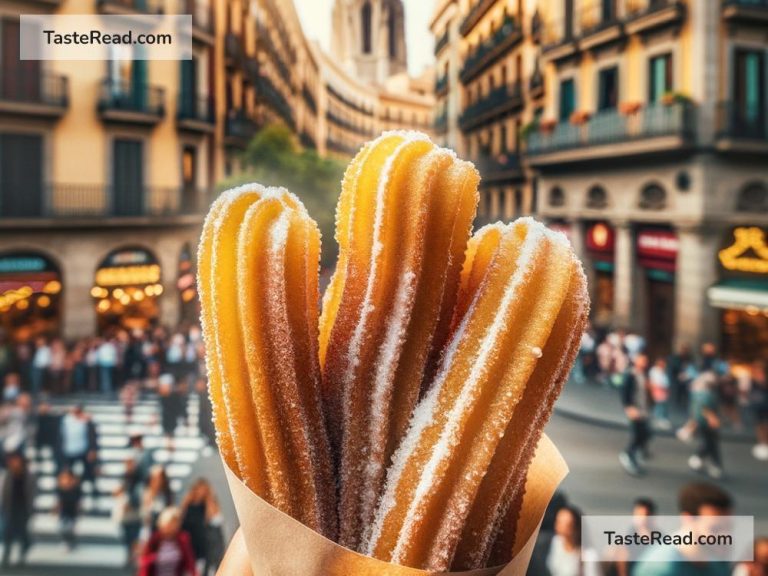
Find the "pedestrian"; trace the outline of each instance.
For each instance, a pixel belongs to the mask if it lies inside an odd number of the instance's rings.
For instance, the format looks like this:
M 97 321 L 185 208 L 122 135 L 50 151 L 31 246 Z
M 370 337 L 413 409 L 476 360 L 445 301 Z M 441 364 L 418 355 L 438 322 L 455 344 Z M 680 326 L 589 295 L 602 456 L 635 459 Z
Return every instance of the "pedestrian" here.
M 669 417 L 669 394 L 670 384 L 667 372 L 666 360 L 659 357 L 649 371 L 648 376 L 651 394 L 654 405 L 653 410 L 654 424 L 661 429 L 669 431 L 672 427 Z
M 75 468 L 79 463 L 81 467 L 80 477 L 82 482 L 88 482 L 91 487 L 91 497 L 94 507 L 98 493 L 98 489 L 96 479 L 98 463 L 98 437 L 95 425 L 85 412 L 82 405 L 77 404 L 62 418 L 60 429 L 60 446 L 59 453 L 61 457 L 58 470 L 69 469 L 75 472 Z
M 118 361 L 118 351 L 114 339 L 108 337 L 98 346 L 97 353 L 97 361 L 99 373 L 99 384 L 101 393 L 110 398 L 114 393 L 114 383 L 115 371 Z
M 560 509 L 557 513 L 554 526 L 554 533 L 544 533 L 537 541 L 527 572 L 528 576 L 598 576 L 600 572 L 597 562 L 589 561 L 582 562 L 583 554 L 587 555 L 588 550 L 582 551 L 581 511 L 575 507 L 569 505 Z
M 73 550 L 76 545 L 76 538 L 75 531 L 77 519 L 80 511 L 80 504 L 82 492 L 80 483 L 77 477 L 69 469 L 65 469 L 58 475 L 57 490 L 58 503 L 57 508 L 59 518 L 60 534 L 68 550 Z
M 161 427 L 166 440 L 166 448 L 170 451 L 174 451 L 174 436 L 178 420 L 181 414 L 181 410 L 179 394 L 175 389 L 175 381 L 173 375 L 166 373 L 159 377 L 158 391 L 161 413 Z
M 59 447 L 59 435 L 61 424 L 61 416 L 53 410 L 50 404 L 46 402 L 42 402 L 37 406 L 37 411 L 35 433 L 35 455 L 38 462 L 42 462 L 44 449 L 50 450 L 55 461 L 60 460 Z
M 51 349 L 44 337 L 38 337 L 35 343 L 35 349 L 31 365 L 31 390 L 33 397 L 36 397 L 47 388 L 47 380 L 49 371 L 51 364 Z
M 52 394 L 63 394 L 66 390 L 66 362 L 67 351 L 62 339 L 54 339 L 50 346 L 49 385 Z
M 3 384 L 2 405 L 8 405 L 13 404 L 18 396 L 21 392 L 21 376 L 16 372 L 7 372 L 3 378 Z
M 129 449 L 131 453 L 130 459 L 134 462 L 135 468 L 135 474 L 138 482 L 143 485 L 148 482 L 154 459 L 153 452 L 145 447 L 143 442 L 143 438 L 141 434 L 134 434 L 129 437 Z
M 731 496 L 718 486 L 708 483 L 698 482 L 685 485 L 680 492 L 678 502 L 683 532 L 693 534 L 694 541 L 711 536 L 719 530 L 720 517 L 730 515 L 733 507 Z M 636 566 L 633 576 L 729 576 L 731 567 L 725 562 L 702 562 L 695 556 L 700 549 L 694 546 L 654 546 L 646 555 L 640 558 Z
M 689 467 L 695 471 L 705 471 L 707 475 L 714 479 L 718 479 L 723 476 L 723 472 L 720 448 L 720 421 L 717 409 L 717 397 L 718 377 L 715 360 L 711 357 L 705 357 L 701 372 L 691 385 L 691 415 L 700 439 L 700 444 L 697 450 L 688 460 Z
M 689 387 L 697 373 L 691 352 L 691 348 L 689 344 L 683 342 L 676 353 L 671 356 L 668 364 L 671 387 L 674 395 L 674 399 L 678 407 L 687 409 L 688 403 Z
M 754 361 L 751 367 L 750 376 L 751 381 L 750 394 L 750 399 L 755 419 L 756 443 L 751 452 L 755 458 L 762 461 L 768 461 L 768 380 L 766 376 L 765 362 L 761 361 Z
M 142 495 L 141 509 L 141 513 L 144 532 L 147 536 L 151 534 L 155 531 L 159 514 L 166 508 L 173 505 L 173 496 L 168 477 L 164 468 L 160 465 L 156 465 L 150 471 L 146 487 Z
M 632 522 L 631 533 L 635 533 L 640 535 L 650 537 L 655 528 L 653 521 L 653 517 L 656 513 L 657 508 L 655 503 L 651 498 L 641 497 L 634 500 L 632 511 Z M 630 576 L 634 573 L 635 563 L 631 549 L 627 547 L 621 547 L 616 550 L 612 564 L 609 568 L 608 574 L 618 576 Z
M 124 379 L 127 384 L 132 384 L 138 387 L 146 375 L 146 364 L 143 352 L 144 333 L 141 329 L 136 329 L 131 332 L 130 337 L 125 350 L 123 366 L 124 372 Z
M 100 340 L 94 338 L 89 341 L 85 354 L 85 364 L 88 376 L 87 380 L 88 384 L 87 387 L 89 392 L 96 392 L 99 388 L 99 376 L 98 353 L 99 347 L 101 343 Z
M 753 555 L 753 561 L 740 563 L 735 569 L 732 576 L 768 576 L 768 537 L 759 537 L 754 540 Z
M 125 463 L 125 469 L 121 484 L 114 492 L 115 499 L 112 514 L 112 521 L 120 526 L 123 542 L 126 552 L 126 567 L 133 567 L 137 554 L 137 545 L 139 541 L 142 527 L 141 504 L 142 494 L 142 481 L 135 461 L 129 458 Z
M 185 377 L 185 357 L 186 345 L 184 336 L 180 333 L 175 333 L 171 338 L 166 353 L 166 358 L 165 371 L 171 375 L 176 383 L 180 381 Z
M 157 527 L 144 547 L 140 561 L 139 576 L 197 576 L 194 555 L 188 534 L 181 530 L 181 515 L 178 508 L 168 507 L 162 511 L 158 518 Z
M 4 381 L 7 374 L 13 370 L 13 361 L 12 348 L 5 333 L 0 328 L 0 381 Z
M 31 436 L 32 410 L 32 399 L 26 392 L 17 395 L 13 402 L 0 407 L 0 456 L 16 453 L 24 453 L 27 443 Z
M 4 546 L 2 561 L 3 568 L 7 568 L 10 563 L 12 548 L 16 542 L 20 548 L 18 564 L 23 565 L 31 543 L 29 535 L 28 524 L 33 511 L 36 483 L 35 477 L 29 470 L 24 456 L 20 453 L 13 453 L 6 457 L 6 470 L 0 489 L 0 510 L 2 514 L 4 530 L 3 538 Z
M 623 407 L 629 422 L 629 442 L 626 448 L 619 456 L 619 461 L 626 472 L 631 475 L 638 476 L 644 472 L 642 462 L 648 455 L 648 445 L 650 438 L 650 429 L 648 423 L 649 411 L 648 413 L 649 399 L 648 380 L 646 373 L 649 358 L 643 353 L 638 353 L 635 358 L 630 369 L 625 371 L 621 393 Z
M 188 533 L 200 573 L 204 576 L 207 576 L 212 566 L 211 550 L 216 531 L 220 532 L 221 526 L 217 523 L 220 519 L 220 508 L 210 485 L 204 478 L 199 478 L 191 486 L 182 503 L 181 509 L 182 517 L 182 529 Z

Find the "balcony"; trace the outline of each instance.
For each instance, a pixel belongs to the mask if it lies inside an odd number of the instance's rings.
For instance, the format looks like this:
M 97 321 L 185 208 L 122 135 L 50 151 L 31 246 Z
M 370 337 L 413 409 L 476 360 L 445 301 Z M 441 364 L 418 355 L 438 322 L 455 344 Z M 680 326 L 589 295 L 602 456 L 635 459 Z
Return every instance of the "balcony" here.
M 491 121 L 500 115 L 523 107 L 523 102 L 521 82 L 518 81 L 507 85 L 496 88 L 487 95 L 465 109 L 459 120 L 459 125 L 463 131 L 469 131 Z
M 693 142 L 694 108 L 689 103 L 679 102 L 669 105 L 651 105 L 631 115 L 624 115 L 615 110 L 599 112 L 581 125 L 564 123 L 547 132 L 540 129 L 529 136 L 527 150 L 530 165 L 543 166 L 654 155 L 668 155 L 675 152 L 688 152 Z
M 181 93 L 179 100 L 179 106 L 177 114 L 177 125 L 180 129 L 192 132 L 205 133 L 213 133 L 215 126 L 215 121 L 213 103 L 210 97 Z
M 11 69 L 4 68 L 0 70 L 0 114 L 19 115 L 34 117 L 55 119 L 61 117 L 66 111 L 69 105 L 68 77 L 35 70 L 30 70 L 23 64 Z
M 349 98 L 339 92 L 330 84 L 325 84 L 329 94 L 346 106 L 368 116 L 373 116 L 374 112 L 373 108 L 353 101 Z
M 162 14 L 164 11 L 163 0 L 98 0 L 97 5 L 100 12 L 105 14 L 114 15 L 141 14 Z
M 339 127 L 347 130 L 353 133 L 366 137 L 373 136 L 373 131 L 369 128 L 355 123 L 342 117 L 330 110 L 326 111 L 326 118 L 332 123 Z
M 171 221 L 175 223 L 199 223 L 210 199 L 207 191 L 197 190 L 191 192 L 171 187 L 143 187 L 133 192 L 117 191 L 113 186 L 100 184 L 74 184 L 54 183 L 44 185 L 42 192 L 43 197 L 37 210 L 17 214 L 5 212 L 0 208 L 0 227 L 4 228 L 38 226 L 43 229 L 58 226 L 95 227 L 109 225 L 104 219 L 120 219 L 120 225 L 166 225 Z M 19 190 L 10 194 L 25 194 L 28 190 Z
M 448 126 L 448 119 L 447 110 L 443 110 L 443 111 L 435 117 L 433 124 L 434 131 L 437 133 L 446 133 Z
M 683 0 L 629 0 L 627 7 L 627 13 L 625 29 L 628 34 L 639 34 L 644 36 L 659 30 L 667 28 L 678 28 L 685 19 L 686 9 Z
M 764 109 L 747 110 L 733 102 L 721 102 L 718 107 L 718 130 L 716 136 L 716 145 L 719 150 L 727 152 L 768 154 L 768 115 Z
M 466 59 L 460 76 L 462 83 L 467 84 L 481 73 L 486 68 L 517 45 L 523 38 L 521 26 L 511 17 L 507 15 L 502 25 L 490 38 L 478 46 Z
M 361 145 L 344 142 L 336 138 L 329 136 L 326 140 L 326 145 L 327 149 L 333 152 L 347 156 L 351 156 L 357 153 Z
M 764 26 L 768 23 L 768 0 L 723 0 L 722 5 L 722 15 L 725 20 L 732 23 L 741 23 L 749 25 Z
M 466 36 L 495 3 L 495 0 L 474 0 L 474 1 L 468 13 L 460 25 L 460 32 L 462 36 Z
M 291 76 L 290 67 L 285 61 L 282 55 L 273 42 L 272 36 L 267 28 L 262 24 L 257 24 L 257 30 L 258 44 L 259 48 L 264 50 L 266 54 L 266 60 L 275 66 L 279 74 L 287 84 L 291 84 Z
M 437 78 L 435 82 L 435 95 L 440 96 L 444 95 L 447 91 L 448 85 L 448 75 L 446 74 Z
M 311 89 L 308 85 L 304 84 L 302 87 L 302 96 L 307 106 L 312 112 L 313 114 L 317 114 L 317 108 L 316 99 Z
M 279 116 L 283 119 L 286 124 L 294 130 L 295 124 L 292 108 L 285 96 L 280 92 L 269 77 L 260 74 L 255 84 L 257 93 L 261 100 L 261 103 L 265 104 Z
M 243 56 L 243 51 L 242 42 L 239 34 L 232 32 L 228 32 L 225 36 L 225 57 L 226 65 L 230 67 L 235 67 L 240 63 Z
M 494 156 L 485 154 L 474 160 L 476 166 L 481 175 L 484 184 L 509 181 L 518 181 L 524 179 L 524 174 L 521 163 L 520 157 L 517 153 L 507 151 Z
M 107 79 L 102 82 L 100 99 L 98 105 L 98 110 L 103 121 L 138 124 L 150 126 L 156 125 L 165 116 L 164 89 L 115 79 Z
M 548 60 L 557 63 L 563 62 L 576 56 L 579 52 L 579 45 L 578 40 L 573 30 L 573 22 L 555 21 L 547 23 L 543 30 L 542 51 L 542 56 Z
M 258 130 L 259 126 L 255 121 L 248 117 L 245 111 L 241 109 L 232 109 L 229 113 L 226 119 L 225 126 L 225 145 L 241 148 L 245 148 Z
M 434 55 L 437 57 L 448 44 L 449 40 L 449 32 L 447 29 L 442 35 L 436 42 L 434 50 Z
M 210 4 L 204 0 L 182 0 L 184 3 L 184 13 L 192 15 L 192 30 L 193 40 L 208 45 L 213 45 L 215 40 L 214 36 L 213 13 Z
M 244 80 L 255 85 L 257 82 L 261 71 L 259 62 L 256 57 L 248 56 L 243 59 L 242 62 L 244 73 Z
M 623 24 L 618 18 L 615 5 L 610 2 L 601 1 L 588 7 L 582 11 L 580 20 L 581 32 L 580 49 L 585 50 L 595 50 L 609 46 L 623 40 L 624 36 Z

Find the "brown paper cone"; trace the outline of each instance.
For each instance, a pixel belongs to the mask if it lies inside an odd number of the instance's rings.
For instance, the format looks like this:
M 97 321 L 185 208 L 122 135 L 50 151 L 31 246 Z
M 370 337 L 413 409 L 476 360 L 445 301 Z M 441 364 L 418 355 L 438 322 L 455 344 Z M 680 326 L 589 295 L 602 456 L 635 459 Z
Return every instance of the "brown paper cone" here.
M 440 576 L 435 573 L 388 563 L 356 553 L 329 540 L 268 504 L 249 489 L 225 466 L 228 481 L 247 547 L 254 576 Z M 567 465 L 549 438 L 545 434 L 540 441 L 528 473 L 524 498 L 513 560 L 505 566 L 478 570 L 440 574 L 475 576 L 525 576 L 544 512 L 555 490 L 567 473 Z

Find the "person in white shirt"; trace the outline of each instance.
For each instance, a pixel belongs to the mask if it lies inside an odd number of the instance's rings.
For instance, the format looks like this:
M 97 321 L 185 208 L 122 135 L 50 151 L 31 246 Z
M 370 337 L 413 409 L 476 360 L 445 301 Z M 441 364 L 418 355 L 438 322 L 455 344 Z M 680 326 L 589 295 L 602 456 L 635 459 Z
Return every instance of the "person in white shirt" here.
M 649 371 L 649 380 L 651 395 L 654 403 L 653 414 L 656 426 L 662 429 L 669 430 L 672 426 L 669 416 L 669 411 L 668 407 L 669 401 L 670 382 L 667 370 L 667 364 L 665 359 L 659 357 Z
M 31 383 L 32 393 L 35 397 L 41 393 L 46 386 L 47 375 L 51 365 L 52 357 L 51 349 L 45 338 L 38 338 L 36 341 L 35 351 L 32 359 L 31 368 Z
M 117 367 L 118 353 L 116 345 L 113 339 L 105 339 L 98 348 L 96 353 L 99 370 L 99 380 L 102 393 L 108 396 L 112 396 L 114 392 L 113 384 L 115 368 Z

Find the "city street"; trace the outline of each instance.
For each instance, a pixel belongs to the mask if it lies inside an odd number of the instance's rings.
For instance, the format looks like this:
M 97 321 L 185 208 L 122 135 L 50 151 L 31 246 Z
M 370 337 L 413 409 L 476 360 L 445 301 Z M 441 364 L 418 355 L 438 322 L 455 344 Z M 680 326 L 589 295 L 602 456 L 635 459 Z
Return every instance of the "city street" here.
M 561 487 L 571 503 L 592 514 L 614 514 L 629 513 L 634 498 L 650 495 L 658 504 L 660 513 L 671 514 L 676 511 L 676 497 L 678 489 L 687 482 L 703 478 L 687 469 L 686 461 L 692 448 L 670 437 L 657 437 L 652 444 L 653 460 L 649 462 L 647 477 L 633 478 L 626 475 L 618 464 L 617 455 L 627 439 L 624 431 L 578 421 L 555 413 L 546 431 L 556 443 L 569 465 L 571 472 Z M 36 540 L 25 568 L 13 568 L 3 574 L 73 576 L 118 575 L 131 573 L 120 568 L 125 557 L 117 539 L 117 530 L 107 515 L 111 498 L 102 498 L 98 512 L 85 515 L 80 527 L 83 538 L 83 547 L 69 554 L 55 538 L 55 524 L 48 513 L 38 514 L 34 521 Z M 723 448 L 727 477 L 721 484 L 736 498 L 736 513 L 755 516 L 756 535 L 768 533 L 768 501 L 765 497 L 765 487 L 768 483 L 768 465 L 756 462 L 750 455 L 751 444 L 741 442 L 724 442 Z M 176 466 L 174 489 L 178 496 L 195 477 L 203 476 L 210 480 L 222 505 L 226 538 L 230 536 L 238 524 L 218 455 L 201 451 L 202 443 L 191 437 L 180 441 L 182 445 L 189 444 L 190 448 L 177 450 L 174 460 L 188 463 Z M 97 414 L 110 414 L 99 418 L 99 425 L 103 432 L 116 427 L 121 415 L 103 402 L 90 405 L 90 410 Z M 148 419 L 153 410 L 146 403 L 140 410 Z M 120 450 L 114 446 L 103 451 L 107 456 Z M 40 507 L 46 502 L 44 492 L 40 497 Z M 101 481 L 106 485 L 111 482 L 106 478 Z

